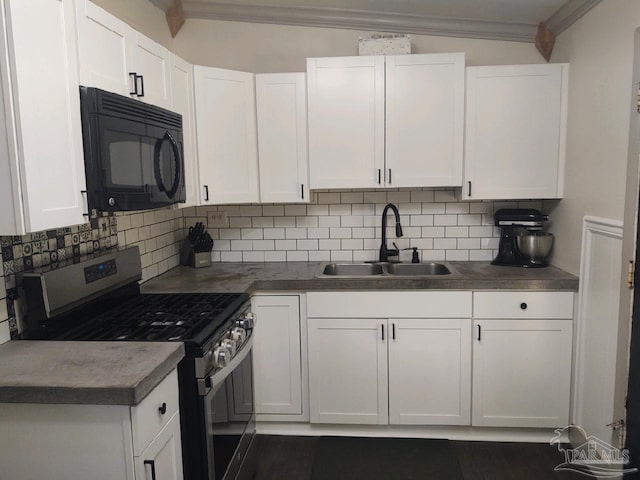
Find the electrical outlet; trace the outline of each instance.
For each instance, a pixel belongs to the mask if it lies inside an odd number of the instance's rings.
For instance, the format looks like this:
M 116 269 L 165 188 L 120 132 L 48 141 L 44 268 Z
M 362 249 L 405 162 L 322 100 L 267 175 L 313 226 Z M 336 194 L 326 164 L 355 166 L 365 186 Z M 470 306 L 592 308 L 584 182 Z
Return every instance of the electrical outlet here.
M 228 227 L 228 218 L 225 210 L 219 211 L 211 211 L 207 212 L 207 226 L 211 228 L 212 227 Z

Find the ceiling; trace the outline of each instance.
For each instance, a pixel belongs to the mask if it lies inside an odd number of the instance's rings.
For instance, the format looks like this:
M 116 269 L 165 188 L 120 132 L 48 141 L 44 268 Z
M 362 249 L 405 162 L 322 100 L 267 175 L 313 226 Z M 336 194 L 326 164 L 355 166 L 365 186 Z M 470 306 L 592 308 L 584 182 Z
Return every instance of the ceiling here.
M 508 40 L 527 42 L 534 42 L 538 23 L 544 21 L 557 35 L 600 2 L 600 0 L 182 0 L 185 17 L 246 22 L 342 28 L 386 32 Z M 149 0 L 166 11 L 175 0 Z

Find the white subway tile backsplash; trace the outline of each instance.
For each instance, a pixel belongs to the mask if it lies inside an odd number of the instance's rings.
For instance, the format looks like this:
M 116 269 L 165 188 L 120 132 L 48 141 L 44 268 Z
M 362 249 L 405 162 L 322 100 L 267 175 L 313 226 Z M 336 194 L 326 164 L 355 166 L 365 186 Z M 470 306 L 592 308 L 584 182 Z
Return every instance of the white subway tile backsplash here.
M 282 205 L 278 205 L 270 206 L 267 205 L 263 206 L 263 215 L 266 216 L 270 216 L 274 217 L 279 216 L 284 216 L 284 206 Z
M 241 205 L 240 207 L 239 216 L 244 217 L 254 217 L 263 215 L 263 210 L 262 206 L 246 205 Z
M 291 262 L 302 261 L 304 262 L 309 261 L 308 258 L 308 251 L 287 251 L 287 262 Z
M 330 252 L 328 251 L 323 251 L 319 250 L 321 251 L 309 251 L 309 261 L 315 262 L 326 261 L 330 261 Z
M 335 250 L 339 249 L 341 245 L 341 241 L 337 239 L 322 239 L 320 240 L 319 241 L 319 249 L 322 250 Z
M 329 228 L 323 227 L 319 227 L 321 228 L 308 228 L 307 230 L 308 238 L 311 239 L 320 239 L 329 238 Z
M 224 262 L 242 262 L 242 252 L 228 252 L 224 251 L 222 252 L 221 253 L 221 261 Z
M 341 194 L 339 193 L 318 193 L 318 204 L 339 204 L 341 201 Z
M 434 191 L 417 190 L 411 192 L 410 201 L 413 203 L 430 203 L 434 201 Z
M 244 229 L 241 229 L 241 239 L 258 240 L 263 239 L 263 229 L 246 228 L 242 228 Z
M 493 260 L 494 256 L 493 252 L 490 250 L 469 250 L 469 261 L 489 261 Z
M 363 248 L 363 240 L 361 239 L 344 239 L 342 240 L 341 241 L 341 250 L 362 250 Z
M 245 262 L 264 262 L 265 260 L 265 252 L 263 251 L 244 251 L 242 254 L 242 261 Z
M 433 240 L 433 249 L 444 249 L 446 250 L 451 249 L 457 249 L 457 240 L 454 238 L 438 238 Z
M 285 237 L 285 229 L 283 228 L 270 228 L 268 229 L 264 229 L 264 239 L 284 239 Z
M 252 247 L 254 251 L 257 250 L 275 250 L 276 248 L 275 244 L 275 240 L 255 240 L 253 241 L 253 245 Z
M 296 217 L 296 226 L 299 227 L 307 227 L 311 228 L 318 227 L 318 217 L 310 216 L 304 216 L 302 217 Z
M 318 218 L 318 226 L 321 227 L 339 227 L 341 221 L 339 216 L 324 216 Z
M 432 223 L 436 226 L 446 226 L 457 225 L 457 215 L 451 215 L 447 214 L 449 215 L 434 215 L 434 223 Z
M 330 228 L 329 231 L 330 238 L 351 238 L 351 228 L 340 228 L 336 227 L 334 228 Z
M 285 205 L 285 216 L 306 216 L 307 214 L 306 205 Z
M 364 223 L 363 222 L 363 217 L 361 216 L 342 216 L 341 219 L 341 226 L 344 227 L 362 227 Z
M 229 220 L 229 226 L 232 228 L 252 227 L 252 221 L 251 217 L 230 217 Z
M 297 249 L 296 240 L 276 240 L 275 243 L 275 249 L 278 250 L 293 250 Z
M 252 250 L 253 242 L 250 240 L 231 240 L 231 250 L 236 251 Z
M 469 251 L 467 250 L 446 250 L 446 253 L 445 260 L 450 261 L 468 261 L 469 259 Z
M 274 227 L 274 221 L 273 217 L 270 217 L 267 216 L 263 217 L 253 217 L 251 220 L 251 226 L 255 228 L 270 228 Z
M 285 229 L 285 237 L 288 239 L 306 239 L 307 237 L 307 229 L 305 228 L 289 228 Z
M 349 262 L 353 261 L 353 252 L 351 251 L 335 250 L 331 251 L 331 261 L 334 262 Z
M 286 252 L 284 251 L 266 251 L 264 252 L 265 258 L 265 262 L 286 262 Z
M 448 237 L 468 237 L 469 235 L 469 227 L 463 226 L 449 226 L 445 227 L 445 236 Z
M 306 251 L 314 250 L 318 250 L 319 246 L 318 240 L 316 239 L 312 239 L 314 240 L 297 240 L 297 250 L 308 250 Z
M 397 190 L 353 191 L 324 191 L 312 192 L 312 203 L 305 205 L 296 204 L 278 205 L 229 205 L 214 207 L 187 208 L 182 211 L 184 225 L 189 226 L 198 221 L 206 222 L 206 212 L 216 209 L 226 211 L 229 219 L 229 227 L 208 229 L 215 240 L 213 261 L 343 261 L 362 261 L 377 258 L 380 242 L 381 212 L 388 202 L 395 203 L 399 208 L 404 235 L 400 240 L 395 237 L 395 223 L 391 214 L 388 219 L 388 239 L 403 248 L 411 246 L 419 248 L 421 260 L 430 261 L 442 261 L 446 259 L 489 259 L 493 257 L 498 241 L 499 229 L 493 227 L 493 211 L 500 206 L 509 205 L 513 202 L 460 202 L 454 189 L 401 189 Z M 156 213 L 155 223 L 151 225 L 151 238 L 142 246 L 155 251 L 152 238 L 157 240 L 156 249 L 175 242 L 174 222 L 171 210 L 161 214 Z M 126 217 L 130 225 L 146 220 L 133 214 Z M 514 202 L 519 205 L 536 205 L 522 208 L 541 208 L 541 202 Z M 139 228 L 131 236 L 132 241 L 138 233 L 138 242 L 144 239 L 145 232 Z M 403 259 L 410 261 L 411 251 L 402 252 Z M 168 235 L 154 235 L 166 230 Z M 240 252 L 248 254 L 237 257 Z

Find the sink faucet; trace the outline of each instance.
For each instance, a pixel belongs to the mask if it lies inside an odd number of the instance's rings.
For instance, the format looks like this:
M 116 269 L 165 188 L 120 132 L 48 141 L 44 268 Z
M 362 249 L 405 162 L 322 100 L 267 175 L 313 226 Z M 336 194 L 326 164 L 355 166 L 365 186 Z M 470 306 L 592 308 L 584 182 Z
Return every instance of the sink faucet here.
M 384 208 L 382 214 L 382 239 L 379 256 L 379 262 L 387 262 L 389 256 L 398 256 L 399 252 L 398 248 L 391 249 L 387 248 L 387 237 L 386 233 L 387 221 L 387 214 L 389 209 L 391 209 L 395 215 L 396 227 L 396 237 L 402 237 L 403 235 L 398 208 L 393 204 L 389 203 Z

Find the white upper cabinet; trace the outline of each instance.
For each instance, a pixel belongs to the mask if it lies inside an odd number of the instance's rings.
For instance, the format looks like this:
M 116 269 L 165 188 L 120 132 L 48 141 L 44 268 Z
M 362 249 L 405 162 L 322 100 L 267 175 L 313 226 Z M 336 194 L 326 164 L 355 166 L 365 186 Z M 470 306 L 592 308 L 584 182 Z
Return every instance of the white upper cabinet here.
M 307 59 L 309 119 L 309 148 L 310 188 L 366 188 L 379 186 L 383 183 L 382 174 L 384 167 L 384 75 L 384 56 L 363 56 L 359 57 L 316 58 Z
M 450 54 L 346 57 L 308 59 L 309 143 L 310 179 L 312 188 L 358 188 L 383 187 L 460 186 L 462 181 L 464 106 L 464 53 Z
M 0 13 L 0 78 L 1 82 L 0 103 L 4 109 L 0 119 L 0 190 L 0 234 L 18 234 L 82 223 L 86 203 L 81 192 L 85 189 L 84 168 L 80 118 L 75 12 L 73 0 L 34 0 L 29 2 L 15 1 L 2 1 Z
M 563 190 L 569 66 L 565 64 L 538 64 L 534 65 L 473 67 L 467 68 L 467 89 L 464 197 L 470 199 L 560 198 L 564 195 Z
M 133 89 L 136 93 L 137 98 L 151 104 L 168 109 L 171 107 L 171 68 L 170 53 L 167 49 L 133 29 L 128 28 L 128 60 L 129 72 L 135 74 L 135 84 Z
M 302 73 L 290 73 L 286 74 L 256 74 L 256 95 L 259 167 L 260 173 L 260 202 L 308 202 L 310 197 L 308 175 L 306 79 L 306 75 Z
M 460 186 L 462 182 L 464 112 L 464 79 L 465 53 L 448 54 L 400 55 L 386 57 L 386 185 L 395 187 Z
M 96 87 L 119 94 L 131 96 L 163 108 L 171 109 L 171 69 L 170 52 L 165 48 L 130 27 L 120 20 L 94 4 L 88 0 L 76 0 L 76 6 L 78 25 L 78 34 L 80 73 L 80 83 L 84 86 Z
M 78 27 L 78 43 L 80 84 L 84 86 L 91 86 L 123 95 L 130 95 L 132 84 L 127 63 L 127 52 L 126 33 L 128 28 L 125 23 L 108 13 L 88 0 L 76 0 L 76 4 Z
M 194 66 L 197 148 L 202 204 L 231 203 L 250 203 L 259 201 L 256 123 L 254 74 L 208 67 Z
M 183 118 L 183 146 L 186 193 L 186 203 L 178 205 L 185 206 L 193 206 L 199 204 L 199 191 L 198 170 L 195 139 L 195 118 L 193 94 L 193 69 L 192 65 L 171 53 L 171 71 L 172 103 L 171 110 L 181 114 Z

